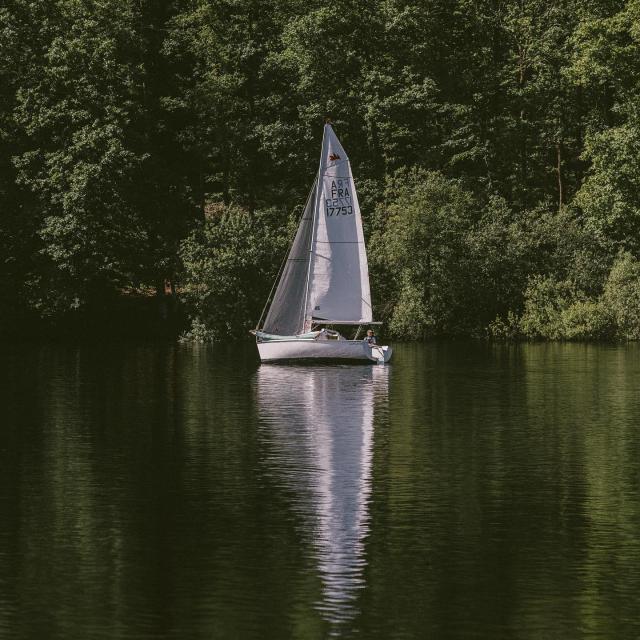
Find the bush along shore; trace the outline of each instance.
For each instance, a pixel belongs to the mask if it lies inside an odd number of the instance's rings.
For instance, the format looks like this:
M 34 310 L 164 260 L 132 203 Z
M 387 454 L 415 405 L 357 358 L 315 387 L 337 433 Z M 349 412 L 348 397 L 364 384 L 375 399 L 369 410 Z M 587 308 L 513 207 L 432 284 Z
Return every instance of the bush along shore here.
M 104 0 L 100 2 L 5 0 L 0 15 L 0 335 L 104 335 L 166 337 L 200 341 L 243 338 L 256 323 L 289 244 L 315 171 L 324 117 L 330 117 L 352 160 L 367 237 L 375 313 L 389 338 L 481 337 L 499 340 L 637 340 L 640 329 L 640 0 L 438 2 L 350 0 L 336 5 L 288 0 L 171 0 Z

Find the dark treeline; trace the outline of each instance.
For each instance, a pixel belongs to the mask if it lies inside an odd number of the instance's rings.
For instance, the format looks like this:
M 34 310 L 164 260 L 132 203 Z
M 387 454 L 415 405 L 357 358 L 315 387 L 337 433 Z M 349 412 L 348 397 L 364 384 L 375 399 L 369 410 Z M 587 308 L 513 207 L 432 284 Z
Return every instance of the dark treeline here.
M 304 0 L 3 0 L 0 17 L 0 325 L 4 328 L 76 325 L 100 318 L 110 323 L 132 299 L 157 311 L 176 295 L 183 300 L 193 338 L 240 336 L 257 320 L 315 173 L 324 117 L 330 117 L 351 158 L 363 210 L 377 313 L 393 336 L 476 335 L 578 339 L 640 338 L 640 0 L 421 0 L 345 0 L 339 3 Z

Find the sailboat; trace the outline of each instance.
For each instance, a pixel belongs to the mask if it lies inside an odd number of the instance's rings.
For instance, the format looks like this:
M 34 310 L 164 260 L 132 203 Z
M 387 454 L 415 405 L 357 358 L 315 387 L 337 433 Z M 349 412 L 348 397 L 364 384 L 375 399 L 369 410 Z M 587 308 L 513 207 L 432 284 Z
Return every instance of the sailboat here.
M 278 280 L 276 289 L 265 317 L 252 332 L 256 337 L 259 354 L 262 361 L 309 359 L 373 361 L 384 365 L 392 355 L 392 348 L 357 339 L 362 326 L 382 324 L 373 321 L 367 259 L 360 211 L 349 160 L 331 125 L 326 123 L 324 130 L 319 170 L 310 192 L 294 239 Z M 359 328 L 353 339 L 347 339 L 332 326 L 349 325 Z

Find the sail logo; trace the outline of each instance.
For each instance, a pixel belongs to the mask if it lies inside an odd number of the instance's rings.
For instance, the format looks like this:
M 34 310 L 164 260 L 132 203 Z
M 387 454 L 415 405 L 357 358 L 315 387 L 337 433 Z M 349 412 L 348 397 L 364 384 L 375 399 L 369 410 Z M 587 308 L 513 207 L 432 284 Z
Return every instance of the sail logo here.
M 329 156 L 329 160 L 333 162 L 341 159 L 339 155 L 336 153 L 331 153 Z

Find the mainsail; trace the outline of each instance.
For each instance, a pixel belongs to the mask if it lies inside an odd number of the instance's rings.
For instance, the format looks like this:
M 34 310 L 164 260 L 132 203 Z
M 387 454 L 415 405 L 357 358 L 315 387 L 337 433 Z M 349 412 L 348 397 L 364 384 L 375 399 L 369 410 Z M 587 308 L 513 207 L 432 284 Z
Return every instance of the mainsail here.
M 325 124 L 319 171 L 269 311 L 263 327 L 263 332 L 281 335 L 294 335 L 310 330 L 312 323 L 361 324 L 372 322 L 368 267 L 360 211 L 349 160 L 331 126 Z

